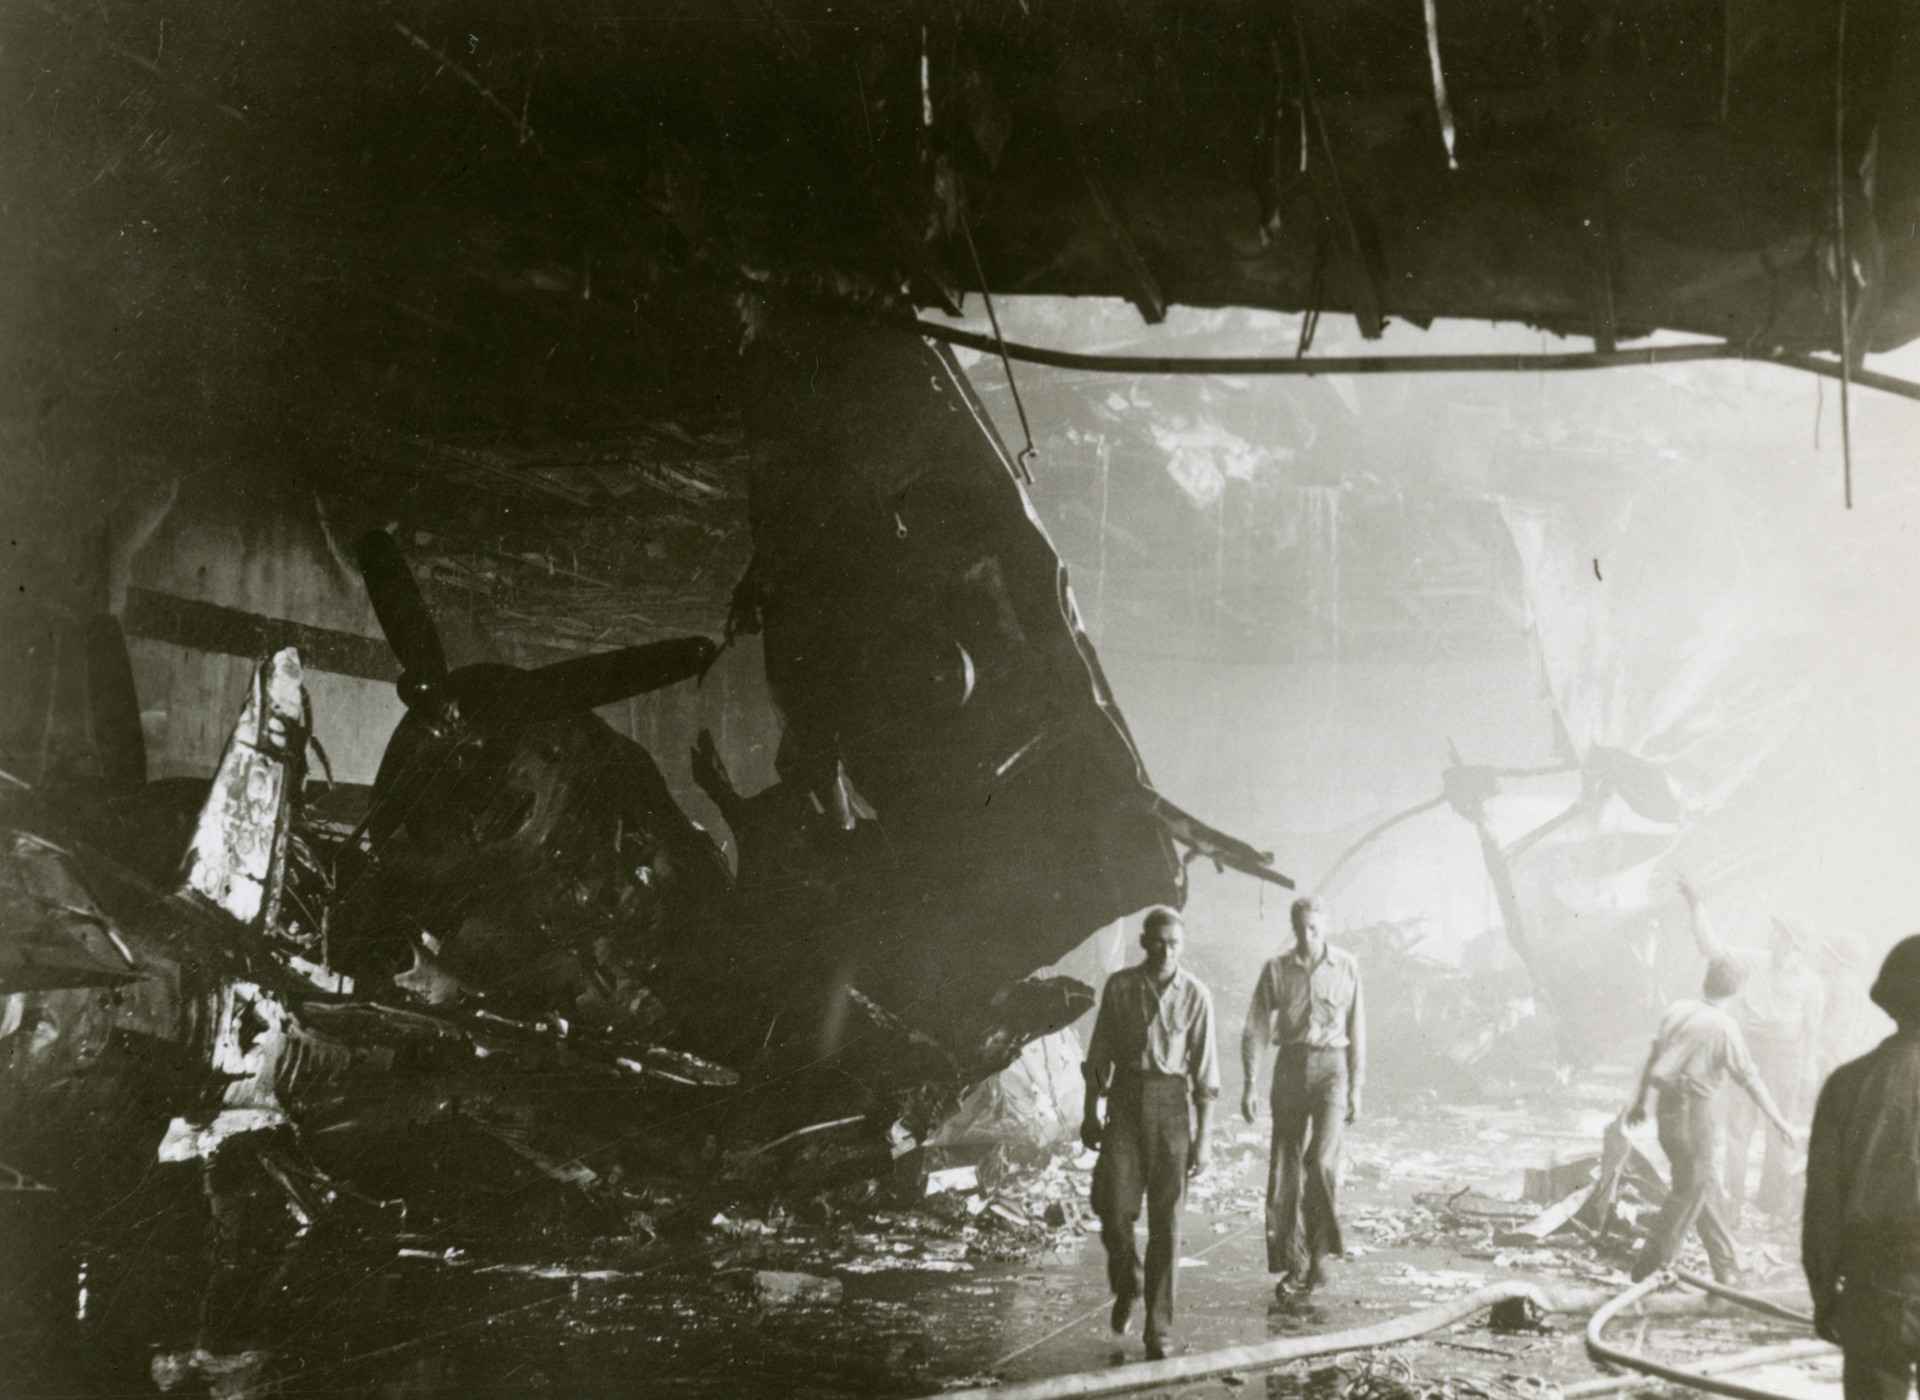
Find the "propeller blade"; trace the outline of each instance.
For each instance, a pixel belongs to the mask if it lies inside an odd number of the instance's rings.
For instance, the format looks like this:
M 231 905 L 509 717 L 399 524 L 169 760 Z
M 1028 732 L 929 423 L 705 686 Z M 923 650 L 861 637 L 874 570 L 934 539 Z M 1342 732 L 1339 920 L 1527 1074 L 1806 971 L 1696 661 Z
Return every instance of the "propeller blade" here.
M 529 672 L 526 679 L 538 702 L 560 707 L 590 709 L 663 688 L 701 674 L 719 654 L 718 645 L 705 637 L 687 637 L 556 662 Z
M 1681 806 L 1664 771 L 1655 764 L 1624 749 L 1596 746 L 1589 753 L 1588 768 L 1614 788 L 1633 811 L 1648 820 L 1669 824 L 1679 823 L 1683 817 Z
M 408 676 L 419 682 L 440 680 L 447 674 L 447 661 L 429 609 L 408 564 L 392 537 L 382 531 L 370 531 L 357 541 L 356 552 L 372 605 L 387 641 Z
M 85 627 L 89 721 L 96 755 L 104 777 L 121 786 L 138 787 L 147 781 L 147 758 L 140 716 L 140 708 L 124 634 L 118 620 L 107 613 L 88 618 Z

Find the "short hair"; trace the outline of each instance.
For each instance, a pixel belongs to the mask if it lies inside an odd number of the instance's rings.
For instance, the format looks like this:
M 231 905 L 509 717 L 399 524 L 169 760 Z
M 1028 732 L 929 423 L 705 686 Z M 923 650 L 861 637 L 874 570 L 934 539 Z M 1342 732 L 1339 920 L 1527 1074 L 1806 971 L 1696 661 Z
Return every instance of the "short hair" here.
M 1315 911 L 1324 912 L 1325 906 L 1321 900 L 1313 896 L 1304 896 L 1294 900 L 1290 909 L 1290 917 L 1293 927 L 1297 930 L 1303 926 L 1306 916 Z
M 1746 973 L 1743 965 L 1729 958 L 1716 957 L 1709 962 L 1703 983 L 1703 991 L 1707 997 L 1717 999 L 1731 997 L 1739 992 L 1745 980 Z
M 1920 933 L 1902 939 L 1889 951 L 1869 994 L 1873 1002 L 1904 1027 L 1920 1020 Z
M 1142 934 L 1170 925 L 1184 926 L 1182 919 L 1177 912 L 1165 906 L 1155 906 L 1147 912 L 1143 922 Z

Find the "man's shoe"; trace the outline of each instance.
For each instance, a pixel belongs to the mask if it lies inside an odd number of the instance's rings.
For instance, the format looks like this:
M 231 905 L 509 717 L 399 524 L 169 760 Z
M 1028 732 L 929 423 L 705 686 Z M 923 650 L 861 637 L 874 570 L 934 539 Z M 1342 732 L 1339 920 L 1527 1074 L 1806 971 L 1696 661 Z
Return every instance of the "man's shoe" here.
M 1329 1281 L 1328 1276 L 1321 1264 L 1317 1260 L 1312 1266 L 1302 1281 L 1301 1286 L 1303 1292 L 1310 1292 L 1325 1286 Z
M 1146 1358 L 1150 1361 L 1166 1360 L 1170 1351 L 1170 1344 L 1163 1340 L 1156 1339 L 1146 1341 Z
M 1130 1294 L 1122 1294 L 1115 1297 L 1110 1314 L 1110 1329 L 1116 1335 L 1124 1335 L 1128 1328 L 1132 1308 L 1135 1298 Z

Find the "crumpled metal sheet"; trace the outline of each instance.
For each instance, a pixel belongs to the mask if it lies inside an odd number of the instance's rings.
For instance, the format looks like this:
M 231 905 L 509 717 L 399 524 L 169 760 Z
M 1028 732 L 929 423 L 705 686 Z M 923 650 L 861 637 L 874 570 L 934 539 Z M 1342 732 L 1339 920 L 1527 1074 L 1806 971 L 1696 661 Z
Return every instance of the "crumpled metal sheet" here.
M 244 925 L 258 930 L 272 924 L 286 855 L 288 804 L 304 775 L 305 727 L 303 723 L 302 670 L 297 652 L 290 647 L 277 653 L 260 669 L 222 759 L 190 847 L 186 884 Z
M 139 976 L 124 945 L 57 847 L 24 832 L 7 833 L 8 858 L 0 862 L 0 981 L 0 994 L 82 987 L 118 986 Z
M 997 989 L 1051 963 L 1100 927 L 1152 903 L 1181 903 L 1185 884 L 1173 841 L 1151 812 L 1154 793 L 1078 616 L 1066 572 L 989 421 L 954 361 L 922 341 L 860 324 L 783 324 L 777 342 L 759 347 L 751 435 L 769 445 L 751 480 L 756 561 L 740 602 L 745 623 L 764 625 L 767 678 L 787 724 L 777 761 L 782 783 L 846 818 L 844 875 L 808 921 L 827 925 L 842 973 L 876 1000 L 958 1044 Z M 874 816 L 835 800 L 843 776 Z

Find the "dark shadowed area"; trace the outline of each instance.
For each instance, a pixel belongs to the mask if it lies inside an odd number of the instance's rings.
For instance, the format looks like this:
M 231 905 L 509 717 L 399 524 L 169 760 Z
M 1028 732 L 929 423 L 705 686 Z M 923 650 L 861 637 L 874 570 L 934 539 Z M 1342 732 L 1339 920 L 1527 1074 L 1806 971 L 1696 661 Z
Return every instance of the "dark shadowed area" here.
M 1268 1124 L 1218 1116 L 1178 1250 L 1183 1354 L 1353 1329 L 1517 1277 L 1539 1281 L 1551 1330 L 1468 1319 L 1404 1345 L 1192 1380 L 1182 1393 L 1334 1400 L 1520 1400 L 1594 1379 L 1578 1320 L 1618 1290 L 1674 1174 L 1653 1136 L 1619 1121 L 1662 1010 L 1697 991 L 1710 950 L 1804 970 L 1823 993 L 1774 1092 L 1802 1126 L 1821 1078 L 1887 1031 L 1864 989 L 1915 915 L 1920 367 L 1920 20 L 1891 0 L 1102 3 L 474 5 L 36 0 L 0 13 L 0 1390 L 12 1396 L 906 1395 L 1107 1370 L 1139 1360 L 1139 1337 L 1113 1338 L 1079 1123 L 1089 1013 L 1155 904 L 1180 909 L 1237 1107 L 1239 1033 L 1261 964 L 1290 945 L 1289 904 L 1311 893 L 1365 979 L 1371 1082 L 1339 1167 L 1349 1244 L 1326 1291 L 1277 1301 L 1261 1250 Z M 1802 1309 L 1796 1215 L 1805 1156 L 1763 1159 L 1749 1132 L 1726 1160 L 1749 1282 Z M 1805 1338 L 1805 1325 L 1662 1295 L 1645 1347 L 1684 1358 Z M 1834 1391 L 1834 1364 L 1800 1354 L 1760 1378 L 1801 1396 Z

